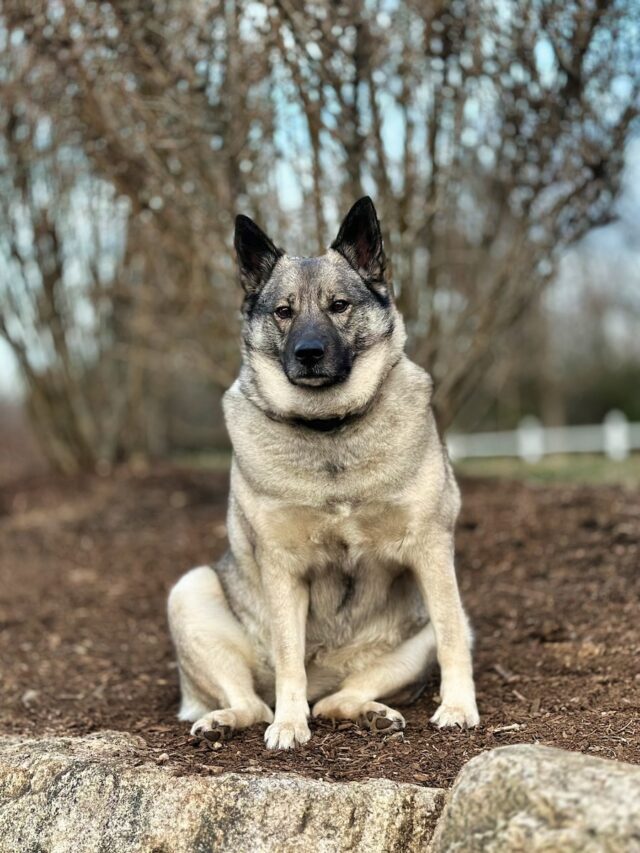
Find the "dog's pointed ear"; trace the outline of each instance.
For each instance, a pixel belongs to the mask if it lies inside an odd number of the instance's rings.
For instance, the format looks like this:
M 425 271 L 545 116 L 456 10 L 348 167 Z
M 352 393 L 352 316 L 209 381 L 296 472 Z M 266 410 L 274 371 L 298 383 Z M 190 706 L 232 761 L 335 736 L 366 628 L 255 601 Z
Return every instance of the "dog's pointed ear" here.
M 370 197 L 365 196 L 355 203 L 343 221 L 335 240 L 330 247 L 339 252 L 362 277 L 372 289 L 380 295 L 388 295 L 388 289 L 385 277 L 386 260 L 384 252 L 381 230 L 374 205 Z
M 234 244 L 237 254 L 241 284 L 247 295 L 256 295 L 269 278 L 278 260 L 284 253 L 281 249 L 277 248 L 270 238 L 248 217 L 243 215 L 237 215 L 235 222 Z

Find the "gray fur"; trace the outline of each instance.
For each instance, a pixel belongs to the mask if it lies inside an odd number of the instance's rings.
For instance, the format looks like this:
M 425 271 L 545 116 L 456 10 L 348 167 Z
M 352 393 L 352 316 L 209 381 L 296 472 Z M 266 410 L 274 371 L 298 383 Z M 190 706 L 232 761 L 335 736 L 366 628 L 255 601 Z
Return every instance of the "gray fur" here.
M 453 530 L 459 507 L 458 490 L 431 413 L 431 378 L 404 355 L 404 328 L 384 278 L 384 256 L 377 218 L 370 200 L 361 200 L 350 212 L 333 247 L 321 258 L 293 258 L 274 254 L 274 245 L 255 225 L 240 221 L 235 245 L 251 244 L 240 261 L 245 293 L 242 367 L 237 381 L 224 397 L 225 418 L 234 450 L 228 518 L 230 552 L 214 569 L 195 569 L 177 584 L 170 597 L 169 616 L 180 665 L 184 719 L 196 720 L 192 732 L 210 737 L 262 720 L 272 723 L 264 736 L 270 748 L 288 748 L 309 739 L 307 700 L 316 701 L 313 714 L 359 720 L 373 730 L 397 730 L 405 725 L 401 714 L 376 700 L 420 686 L 437 652 L 442 672 L 442 704 L 434 716 L 436 725 L 476 725 L 478 720 L 471 669 L 470 635 L 458 593 L 453 564 Z M 317 344 L 318 361 L 300 363 L 299 341 Z M 283 318 L 275 312 L 286 305 Z

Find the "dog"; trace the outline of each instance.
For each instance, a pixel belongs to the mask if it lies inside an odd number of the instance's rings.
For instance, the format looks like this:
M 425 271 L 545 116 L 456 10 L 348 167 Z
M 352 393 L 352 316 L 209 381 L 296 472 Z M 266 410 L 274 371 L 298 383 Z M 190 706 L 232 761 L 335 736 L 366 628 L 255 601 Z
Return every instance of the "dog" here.
M 242 369 L 222 402 L 233 449 L 227 525 L 230 549 L 217 565 L 193 568 L 171 589 L 168 605 L 170 629 L 177 653 L 182 700 L 179 717 L 193 723 L 192 735 L 212 741 L 225 740 L 236 731 L 263 721 L 268 749 L 287 749 L 309 741 L 309 702 L 314 716 L 356 722 L 372 731 L 388 734 L 405 729 L 405 719 L 393 705 L 415 698 L 424 687 L 427 670 L 438 660 L 441 676 L 441 702 L 431 721 L 438 727 L 473 727 L 479 723 L 472 669 L 471 633 L 459 594 L 454 565 L 454 527 L 460 504 L 459 491 L 431 409 L 432 383 L 428 374 L 404 355 L 405 329 L 390 289 L 379 221 L 370 197 L 353 205 L 329 250 L 320 257 L 289 257 L 246 215 L 236 218 L 235 243 L 243 292 Z

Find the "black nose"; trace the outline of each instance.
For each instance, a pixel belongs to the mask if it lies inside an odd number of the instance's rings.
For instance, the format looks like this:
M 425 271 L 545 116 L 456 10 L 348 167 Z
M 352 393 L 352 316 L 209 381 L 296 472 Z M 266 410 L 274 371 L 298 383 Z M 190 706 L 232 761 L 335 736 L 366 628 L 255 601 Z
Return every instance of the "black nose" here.
M 313 365 L 323 358 L 325 351 L 324 344 L 320 340 L 313 338 L 300 340 L 295 346 L 294 353 L 296 358 L 303 364 L 307 366 Z

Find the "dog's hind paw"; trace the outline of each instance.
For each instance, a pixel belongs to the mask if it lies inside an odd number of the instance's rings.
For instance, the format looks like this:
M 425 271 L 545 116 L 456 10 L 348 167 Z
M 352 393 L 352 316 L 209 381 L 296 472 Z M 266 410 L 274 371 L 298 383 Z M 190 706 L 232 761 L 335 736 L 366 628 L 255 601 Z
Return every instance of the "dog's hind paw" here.
M 237 725 L 236 717 L 234 712 L 230 710 L 217 710 L 209 713 L 195 722 L 191 729 L 191 736 L 198 738 L 203 738 L 210 743 L 217 743 L 228 740 L 232 737 Z
M 378 734 L 388 735 L 396 733 L 404 730 L 406 725 L 404 718 L 399 712 L 380 703 L 370 702 L 363 710 L 357 721 L 361 727 Z
M 232 708 L 215 710 L 206 714 L 195 722 L 191 729 L 191 735 L 196 738 L 204 738 L 209 744 L 218 744 L 231 738 L 236 730 L 243 729 L 261 722 L 271 723 L 273 719 L 273 712 L 263 701 L 256 697 Z

